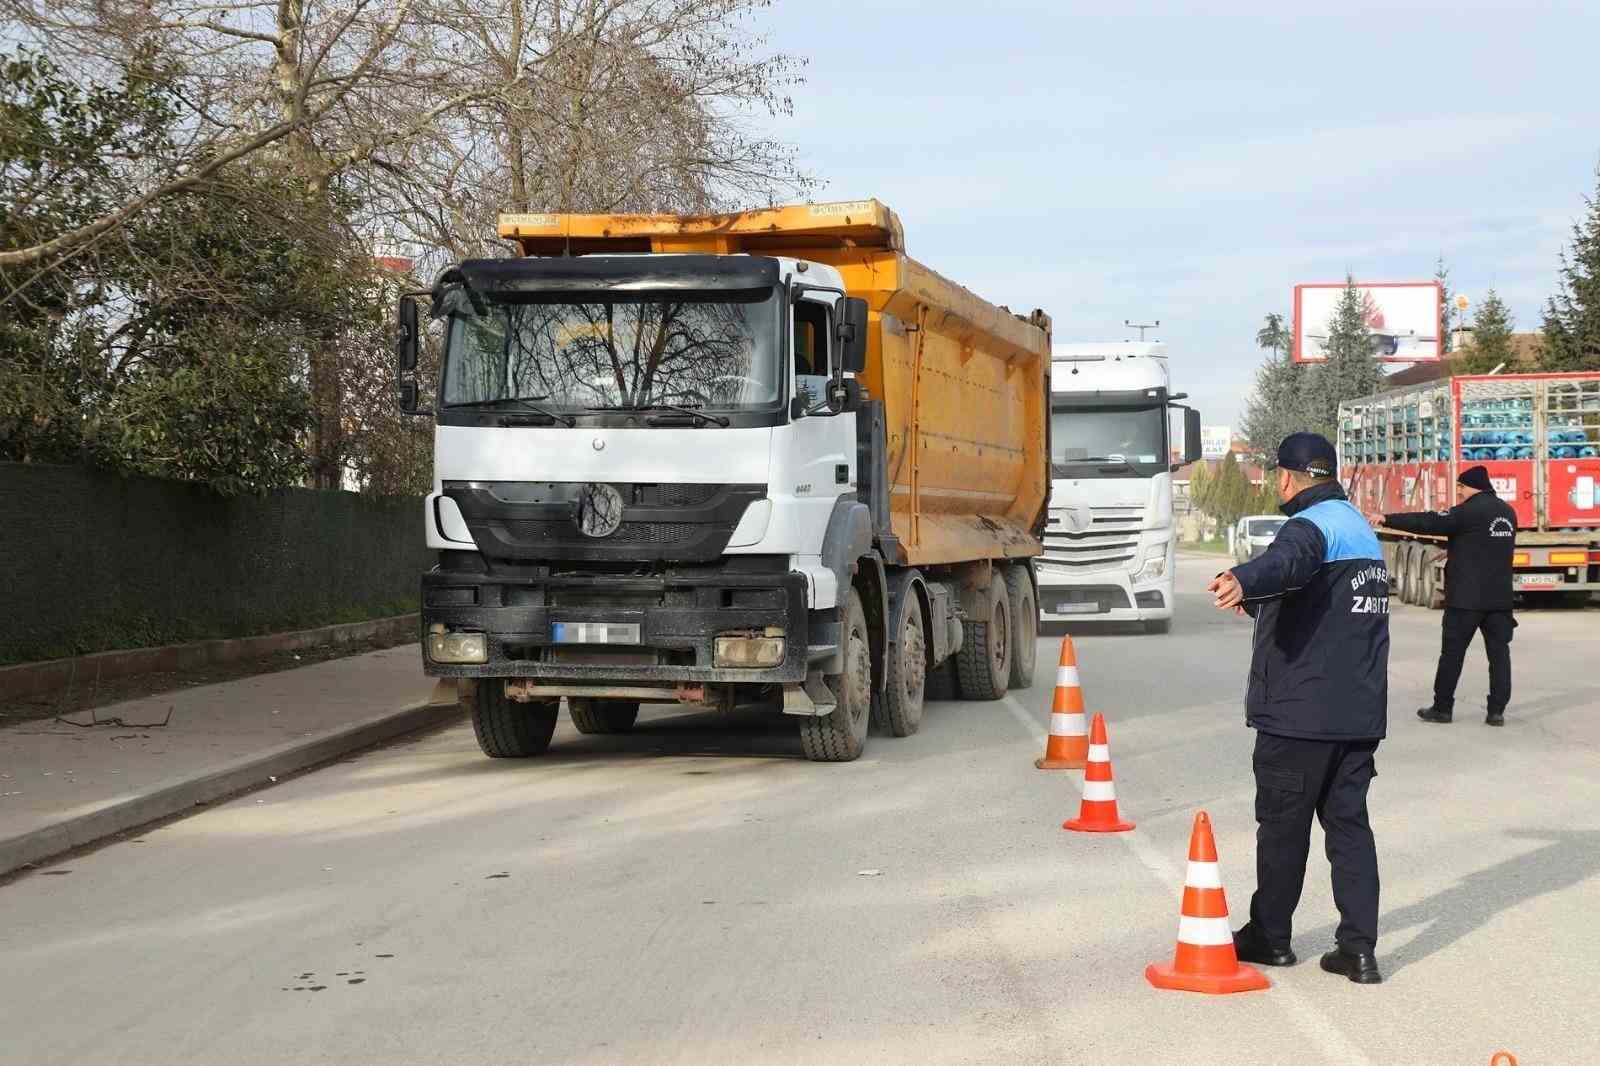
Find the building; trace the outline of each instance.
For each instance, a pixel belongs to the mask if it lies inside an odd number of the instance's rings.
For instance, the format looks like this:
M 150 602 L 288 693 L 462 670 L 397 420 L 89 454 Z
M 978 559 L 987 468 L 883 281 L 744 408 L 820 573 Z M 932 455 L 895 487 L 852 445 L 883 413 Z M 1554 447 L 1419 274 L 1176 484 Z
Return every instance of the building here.
M 1440 362 L 1416 363 L 1386 377 L 1385 388 L 1391 388 L 1417 384 L 1449 377 L 1458 372 L 1459 361 L 1471 351 L 1472 333 L 1471 329 L 1460 329 L 1451 334 L 1453 349 Z M 1510 338 L 1514 356 L 1510 363 L 1504 368 L 1504 372 L 1529 372 L 1537 369 L 1541 340 L 1540 333 L 1514 333 Z

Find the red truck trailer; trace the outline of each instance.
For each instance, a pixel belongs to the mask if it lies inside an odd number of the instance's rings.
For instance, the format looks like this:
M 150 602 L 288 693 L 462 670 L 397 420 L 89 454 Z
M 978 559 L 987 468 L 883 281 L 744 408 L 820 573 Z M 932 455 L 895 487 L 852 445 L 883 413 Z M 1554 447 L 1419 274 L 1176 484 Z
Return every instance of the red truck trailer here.
M 1355 504 L 1364 511 L 1444 510 L 1455 503 L 1455 480 L 1462 469 L 1480 464 L 1486 467 L 1500 497 L 1516 510 L 1518 524 L 1514 570 L 1515 591 L 1528 596 L 1560 597 L 1576 605 L 1600 587 L 1600 372 L 1556 374 L 1459 375 L 1344 402 L 1340 406 L 1339 448 L 1341 475 Z M 1397 594 L 1404 603 L 1440 607 L 1444 596 L 1444 540 L 1383 529 L 1378 532 Z

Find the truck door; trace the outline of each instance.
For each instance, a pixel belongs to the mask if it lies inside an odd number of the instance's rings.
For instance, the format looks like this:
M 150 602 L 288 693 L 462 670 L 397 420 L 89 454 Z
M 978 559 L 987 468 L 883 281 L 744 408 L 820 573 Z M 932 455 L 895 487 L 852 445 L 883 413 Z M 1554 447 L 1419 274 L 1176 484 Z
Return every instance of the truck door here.
M 774 494 L 793 494 L 798 528 L 794 532 L 801 552 L 817 552 L 838 496 L 857 491 L 855 414 L 851 413 L 832 416 L 825 413 L 798 417 L 787 429 L 788 446 L 776 449 L 773 490 Z M 833 297 L 828 293 L 806 294 L 795 303 L 792 316 L 792 362 L 791 395 L 801 399 L 807 411 L 823 405 L 835 360 Z

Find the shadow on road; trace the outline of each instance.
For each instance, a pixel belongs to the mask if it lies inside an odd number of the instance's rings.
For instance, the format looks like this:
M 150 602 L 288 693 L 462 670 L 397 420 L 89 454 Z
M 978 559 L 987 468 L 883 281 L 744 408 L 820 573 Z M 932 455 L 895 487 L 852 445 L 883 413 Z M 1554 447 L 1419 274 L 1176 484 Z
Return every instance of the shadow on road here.
M 1391 973 L 1422 961 L 1486 926 L 1495 916 L 1526 901 L 1574 886 L 1600 872 L 1600 831 L 1513 830 L 1505 834 L 1514 839 L 1547 841 L 1542 847 L 1469 874 L 1454 885 L 1427 898 L 1380 917 L 1380 938 L 1422 925 L 1422 931 L 1403 946 L 1380 956 L 1386 971 Z M 1309 936 L 1331 943 L 1335 926 L 1328 924 Z

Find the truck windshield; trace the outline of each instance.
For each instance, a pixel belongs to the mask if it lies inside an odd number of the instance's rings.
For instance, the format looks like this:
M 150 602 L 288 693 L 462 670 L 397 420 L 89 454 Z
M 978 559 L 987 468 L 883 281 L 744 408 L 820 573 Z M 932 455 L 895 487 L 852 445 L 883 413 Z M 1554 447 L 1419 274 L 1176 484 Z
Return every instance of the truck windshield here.
M 777 292 L 765 292 L 751 298 L 725 293 L 706 300 L 654 294 L 598 296 L 577 302 L 475 295 L 470 299 L 459 287 L 446 292 L 441 312 L 449 316 L 443 380 L 443 405 L 512 406 L 522 399 L 537 401 L 544 408 L 572 410 L 643 409 L 666 406 L 747 411 L 771 408 L 781 401 Z
M 1251 519 L 1248 524 L 1248 535 L 1252 537 L 1274 537 L 1286 520 L 1282 518 Z
M 1055 476 L 1079 478 L 1114 477 L 1150 477 L 1167 469 L 1167 421 L 1165 407 L 1098 407 L 1073 405 L 1054 409 L 1051 428 L 1052 460 Z

